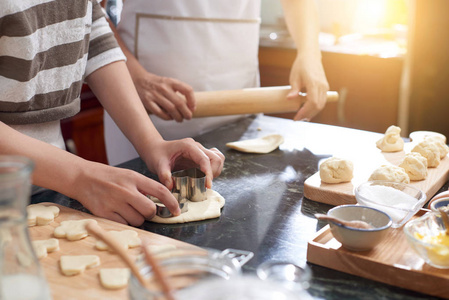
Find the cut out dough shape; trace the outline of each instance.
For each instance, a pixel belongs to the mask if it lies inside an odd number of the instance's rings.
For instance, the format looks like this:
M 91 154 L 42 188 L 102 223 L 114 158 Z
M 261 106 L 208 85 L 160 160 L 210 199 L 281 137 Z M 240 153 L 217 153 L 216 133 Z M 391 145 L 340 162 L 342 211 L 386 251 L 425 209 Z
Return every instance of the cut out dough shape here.
M 200 202 L 196 202 L 188 201 L 188 211 L 183 213 L 178 216 L 168 218 L 164 218 L 156 216 L 150 221 L 157 223 L 171 224 L 180 223 L 184 223 L 203 220 L 216 218 L 221 215 L 221 208 L 225 205 L 225 200 L 218 192 L 208 189 L 206 192 L 207 199 Z
M 47 206 L 40 204 L 33 204 L 27 206 L 27 218 L 28 226 L 41 226 L 46 225 L 52 222 L 59 214 L 60 209 L 56 206 Z
M 97 221 L 93 219 L 83 219 L 81 220 L 74 220 L 62 221 L 59 226 L 55 228 L 54 232 L 54 236 L 58 238 L 65 238 L 68 240 L 79 240 L 88 236 L 88 233 L 85 226 L 88 222 L 93 221 L 97 225 Z
M 59 242 L 56 238 L 52 238 L 50 239 L 44 240 L 40 240 L 32 241 L 32 244 L 35 252 L 38 258 L 39 259 L 43 258 L 47 256 L 47 253 L 53 252 L 59 250 Z
M 132 230 L 125 230 L 121 231 L 110 231 L 106 233 L 126 249 L 133 248 L 141 245 L 141 240 L 138 236 L 138 233 Z M 96 244 L 96 248 L 99 250 L 108 250 L 109 248 L 107 244 L 100 240 L 97 240 Z
M 261 153 L 263 154 L 271 152 L 277 148 L 284 142 L 283 136 L 278 134 L 271 134 L 273 135 L 268 135 L 260 138 L 254 139 L 245 140 L 227 143 L 226 146 L 233 149 L 243 152 L 250 153 Z
M 71 276 L 79 274 L 83 272 L 87 268 L 92 268 L 100 265 L 100 258 L 96 255 L 64 255 L 60 257 L 60 265 L 62 273 L 67 276 Z
M 107 289 L 120 289 L 125 287 L 129 284 L 128 283 L 130 276 L 130 270 L 127 268 L 102 268 L 99 273 L 100 279 L 100 281 L 103 287 Z

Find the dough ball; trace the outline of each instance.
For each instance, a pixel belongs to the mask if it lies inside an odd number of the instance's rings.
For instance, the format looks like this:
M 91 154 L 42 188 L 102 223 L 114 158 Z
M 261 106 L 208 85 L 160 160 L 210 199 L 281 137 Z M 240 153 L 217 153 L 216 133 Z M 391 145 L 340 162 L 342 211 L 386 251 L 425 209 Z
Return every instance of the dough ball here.
M 443 140 L 443 141 L 446 145 L 446 136 L 440 133 L 431 131 L 416 131 L 411 133 L 410 132 L 410 137 L 411 141 L 418 143 L 429 137 L 437 137 Z
M 410 179 L 405 170 L 401 167 L 396 166 L 392 165 L 383 165 L 377 169 L 373 172 L 369 178 L 369 181 L 383 180 L 388 181 L 408 183 L 410 183 Z
M 411 180 L 415 181 L 424 180 L 427 176 L 427 159 L 417 152 L 413 152 L 406 154 L 406 155 L 403 161 L 403 162 L 398 166 L 403 168 Z
M 426 137 L 425 140 L 426 141 L 434 142 L 437 146 L 439 150 L 440 154 L 440 159 L 443 159 L 449 152 L 449 148 L 446 144 L 445 142 L 445 138 L 443 138 L 439 136 L 428 136 L 430 137 Z
M 380 149 L 385 152 L 393 152 L 402 151 L 404 146 L 404 142 L 400 135 L 401 129 L 402 128 L 392 125 L 386 131 L 384 137 L 379 140 L 376 142 L 376 146 Z
M 321 164 L 319 168 L 321 181 L 327 183 L 336 183 L 349 182 L 353 177 L 353 164 L 351 161 L 339 158 L 333 157 L 326 160 Z
M 436 143 L 435 143 L 430 140 L 424 140 L 418 144 L 413 148 L 411 152 L 417 152 L 419 153 L 427 159 L 427 164 L 429 168 L 433 167 L 437 167 L 440 163 L 440 151 Z

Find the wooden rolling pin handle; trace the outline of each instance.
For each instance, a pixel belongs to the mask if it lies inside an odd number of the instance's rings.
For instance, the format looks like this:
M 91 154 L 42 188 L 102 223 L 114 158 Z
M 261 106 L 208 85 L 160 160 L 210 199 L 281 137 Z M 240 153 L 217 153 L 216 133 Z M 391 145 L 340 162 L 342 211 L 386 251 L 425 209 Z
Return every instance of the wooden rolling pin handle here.
M 270 87 L 256 88 L 237 90 L 198 92 L 195 93 L 197 106 L 193 116 L 194 118 L 201 117 L 231 115 L 243 114 L 272 113 L 280 113 L 297 112 L 305 100 L 305 93 L 300 93 L 297 98 L 287 99 L 287 96 L 291 89 L 291 86 L 280 86 L 278 87 Z M 330 90 L 327 94 L 327 102 L 333 102 L 338 101 L 338 93 Z

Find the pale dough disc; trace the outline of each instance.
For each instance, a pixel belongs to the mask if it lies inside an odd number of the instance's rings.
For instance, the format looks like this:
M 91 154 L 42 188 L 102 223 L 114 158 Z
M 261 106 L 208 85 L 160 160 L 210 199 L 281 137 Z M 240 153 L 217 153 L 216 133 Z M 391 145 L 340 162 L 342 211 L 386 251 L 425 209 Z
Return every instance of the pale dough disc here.
M 97 221 L 93 219 L 84 219 L 80 220 L 72 220 L 62 221 L 59 226 L 55 228 L 53 233 L 56 238 L 65 238 L 68 240 L 80 240 L 88 236 L 87 230 L 84 226 L 89 222 L 93 222 L 97 225 Z
M 207 199 L 200 202 L 196 202 L 188 201 L 188 211 L 183 213 L 179 216 L 167 218 L 163 218 L 156 215 L 151 221 L 156 223 L 171 224 L 180 223 L 184 223 L 203 220 L 216 218 L 221 215 L 221 209 L 225 203 L 225 199 L 217 192 L 213 190 L 209 189 L 206 191 Z
M 250 153 L 264 153 L 262 154 L 268 153 L 274 150 L 280 146 L 284 141 L 283 136 L 278 134 L 269 135 L 259 138 L 240 141 L 232 142 L 227 143 L 226 146 L 233 149 L 243 152 Z
M 102 268 L 99 273 L 102 286 L 106 288 L 107 289 L 120 289 L 126 287 L 128 283 L 130 276 L 130 269 L 126 268 Z
M 56 238 L 52 238 L 50 239 L 44 240 L 40 240 L 32 241 L 32 244 L 37 257 L 39 259 L 43 258 L 47 256 L 47 253 L 53 252 L 59 250 L 59 240 L 55 239 Z
M 60 257 L 60 265 L 62 273 L 67 276 L 71 276 L 79 274 L 83 272 L 87 268 L 92 268 L 100 265 L 100 258 L 96 255 L 64 255 Z
M 138 232 L 131 230 L 125 230 L 121 231 L 110 231 L 106 233 L 126 250 L 130 248 L 134 248 L 140 246 L 141 244 L 141 240 L 138 236 Z M 99 250 L 108 250 L 109 246 L 101 240 L 97 240 L 96 244 L 96 248 Z
M 60 209 L 55 206 L 47 206 L 40 204 L 32 204 L 27 206 L 27 218 L 28 226 L 41 226 L 46 225 L 52 222 L 59 214 Z

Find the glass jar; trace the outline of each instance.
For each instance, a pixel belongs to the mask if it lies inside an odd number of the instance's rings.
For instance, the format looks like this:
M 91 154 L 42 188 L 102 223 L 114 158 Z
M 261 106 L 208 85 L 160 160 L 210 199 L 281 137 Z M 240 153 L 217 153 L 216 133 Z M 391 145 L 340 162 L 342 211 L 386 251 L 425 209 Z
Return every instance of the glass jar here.
M 29 203 L 31 188 L 31 174 L 34 166 L 31 160 L 24 157 L 14 156 L 0 156 L 0 299 L 17 300 L 46 300 L 51 299 L 50 292 L 45 278 L 41 269 L 30 240 L 26 215 L 26 208 Z
M 269 261 L 260 265 L 257 269 L 257 276 L 242 274 L 241 267 L 254 256 L 252 252 L 233 249 L 228 249 L 221 251 L 212 249 L 192 248 L 183 248 L 154 254 L 167 276 L 167 280 L 174 289 L 174 295 L 177 300 L 231 300 L 275 299 L 280 300 L 313 299 L 306 291 L 311 274 L 307 266 L 301 267 L 290 263 Z M 151 269 L 144 261 L 143 257 L 139 257 L 137 263 L 146 282 L 146 287 L 143 287 L 137 279 L 131 275 L 129 286 L 130 300 L 159 300 L 164 298 Z
M 225 281 L 241 275 L 241 266 L 245 263 L 252 257 L 253 253 L 244 251 L 239 252 L 237 256 L 235 252 L 228 250 L 220 251 L 212 249 L 194 248 L 179 248 L 159 253 L 154 253 L 154 255 L 167 276 L 168 280 L 177 293 L 203 282 L 216 279 Z M 145 300 L 162 299 L 162 294 L 150 266 L 145 263 L 143 256 L 137 258 L 137 264 L 143 276 L 148 283 L 146 287 L 142 286 L 136 277 L 131 275 L 129 286 L 129 295 L 131 300 Z

